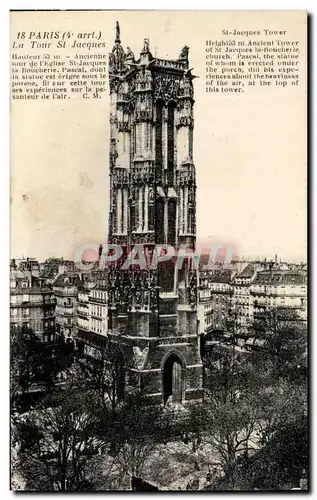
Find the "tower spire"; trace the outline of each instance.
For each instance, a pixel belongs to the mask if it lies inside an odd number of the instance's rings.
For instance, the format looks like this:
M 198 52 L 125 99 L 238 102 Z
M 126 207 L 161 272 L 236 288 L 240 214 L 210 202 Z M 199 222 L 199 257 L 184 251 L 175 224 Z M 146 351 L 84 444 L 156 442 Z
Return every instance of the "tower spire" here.
M 115 43 L 119 43 L 119 44 L 121 43 L 120 36 L 120 28 L 119 23 L 120 22 L 116 21 L 116 32 Z
M 123 47 L 121 46 L 120 33 L 120 28 L 119 23 L 120 22 L 116 21 L 116 26 L 115 43 L 112 50 L 111 54 L 109 56 L 109 71 L 114 74 L 119 73 L 123 70 L 125 61 L 125 55 Z

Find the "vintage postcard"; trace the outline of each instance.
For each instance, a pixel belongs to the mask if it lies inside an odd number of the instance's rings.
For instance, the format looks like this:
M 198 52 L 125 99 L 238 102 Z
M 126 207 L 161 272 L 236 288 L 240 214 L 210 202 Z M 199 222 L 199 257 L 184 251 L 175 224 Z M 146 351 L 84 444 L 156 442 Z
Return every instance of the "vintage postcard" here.
M 157 491 L 273 491 L 308 490 L 307 327 L 307 12 L 299 11 L 11 11 L 10 16 L 11 213 L 10 320 L 11 490 L 44 492 Z

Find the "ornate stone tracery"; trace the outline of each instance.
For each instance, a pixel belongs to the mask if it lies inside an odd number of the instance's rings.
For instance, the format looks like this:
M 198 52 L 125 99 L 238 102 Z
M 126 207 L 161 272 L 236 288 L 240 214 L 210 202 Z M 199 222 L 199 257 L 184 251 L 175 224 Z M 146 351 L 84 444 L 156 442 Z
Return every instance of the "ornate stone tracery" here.
M 171 385 L 166 381 L 165 364 L 162 369 L 163 382 L 158 374 L 162 359 L 170 359 L 168 366 L 171 373 L 177 373 L 170 355 L 173 351 L 172 344 L 177 344 L 184 363 L 194 367 L 186 388 L 183 380 L 181 385 L 184 389 L 178 398 L 198 398 L 201 393 L 201 369 L 196 327 L 197 315 L 197 271 L 187 266 L 180 270 L 175 265 L 176 259 L 160 262 L 153 269 L 150 265 L 157 245 L 169 244 L 176 248 L 184 242 L 194 251 L 195 245 L 196 179 L 192 155 L 194 94 L 192 73 L 189 69 L 189 50 L 187 46 L 183 47 L 177 59 L 160 59 L 151 55 L 149 41 L 146 37 L 138 59 L 129 47 L 124 51 L 121 45 L 120 28 L 117 24 L 114 48 L 109 57 L 109 71 L 111 110 L 110 120 L 111 134 L 109 158 L 110 166 L 110 187 L 109 243 L 120 245 L 124 249 L 122 258 L 123 262 L 135 245 L 142 245 L 145 253 L 146 270 L 136 264 L 122 270 L 119 264 L 106 270 L 107 289 L 111 314 L 111 334 L 116 341 L 130 346 L 130 352 L 137 378 L 153 395 L 161 394 L 164 405 L 168 399 Z M 179 371 L 178 376 L 183 377 L 186 371 Z
M 162 73 L 158 73 L 154 78 L 154 100 L 162 99 L 166 104 L 171 100 L 177 101 L 180 84 L 180 78 L 181 77 Z

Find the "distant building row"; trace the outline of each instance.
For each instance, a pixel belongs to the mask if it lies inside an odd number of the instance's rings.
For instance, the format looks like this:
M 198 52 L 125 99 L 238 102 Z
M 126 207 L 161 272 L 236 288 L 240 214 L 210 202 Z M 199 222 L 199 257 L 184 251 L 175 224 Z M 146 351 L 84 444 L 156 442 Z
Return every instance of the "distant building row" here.
M 101 344 L 107 334 L 108 328 L 107 300 L 106 283 L 101 278 L 99 273 L 85 273 L 76 272 L 76 268 L 73 262 L 60 259 L 50 259 L 41 265 L 35 258 L 29 258 L 18 260 L 12 259 L 10 266 L 10 327 L 14 328 L 29 327 L 44 343 L 53 342 L 59 337 L 76 339 L 79 345 L 83 346 L 90 343 Z
M 109 329 L 107 284 L 101 272 L 82 273 L 77 271 L 73 262 L 60 259 L 50 259 L 41 265 L 34 259 L 23 259 L 20 261 L 12 260 L 10 267 L 10 286 L 11 290 L 10 311 L 10 322 L 12 327 L 28 326 L 45 342 L 52 342 L 58 336 L 75 338 L 80 347 L 87 350 L 90 344 L 99 345 L 103 343 Z M 269 263 L 235 263 L 228 269 L 219 268 L 200 272 L 199 283 L 199 334 L 217 336 L 224 336 L 233 331 L 243 339 L 245 333 L 256 317 L 269 308 L 282 307 L 294 309 L 304 322 L 307 318 L 307 271 L 303 268 L 289 268 L 288 266 Z
M 289 269 L 288 266 L 269 263 L 238 263 L 237 266 L 233 265 L 228 269 L 222 269 L 200 272 L 199 299 L 199 315 L 200 333 L 207 335 L 212 333 L 222 335 L 229 331 L 234 331 L 236 336 L 244 336 L 248 328 L 259 315 L 271 308 L 280 307 L 293 309 L 303 321 L 307 321 L 307 271 L 303 269 Z

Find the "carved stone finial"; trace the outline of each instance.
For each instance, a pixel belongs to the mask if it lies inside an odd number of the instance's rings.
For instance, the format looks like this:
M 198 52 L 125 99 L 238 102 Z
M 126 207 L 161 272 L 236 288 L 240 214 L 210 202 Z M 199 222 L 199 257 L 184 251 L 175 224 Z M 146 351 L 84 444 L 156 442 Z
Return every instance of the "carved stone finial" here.
M 143 49 L 142 52 L 145 53 L 149 53 L 149 38 L 145 38 L 144 41 Z
M 120 22 L 116 21 L 116 32 L 115 43 L 121 43 L 120 36 L 120 28 L 119 23 Z
M 122 46 L 121 47 L 120 34 L 120 27 L 118 21 L 116 23 L 116 31 L 115 44 L 112 50 L 112 52 L 109 56 L 109 72 L 112 73 L 119 73 L 124 69 L 124 65 L 126 56 Z
M 103 245 L 101 243 L 99 246 L 98 256 L 99 254 L 99 260 L 101 257 L 103 249 Z
M 179 59 L 182 60 L 188 60 L 189 48 L 188 46 L 184 46 L 181 51 L 180 54 Z
M 129 46 L 127 46 L 126 53 L 126 59 L 130 59 L 134 61 L 135 57 L 134 59 L 134 54 Z

